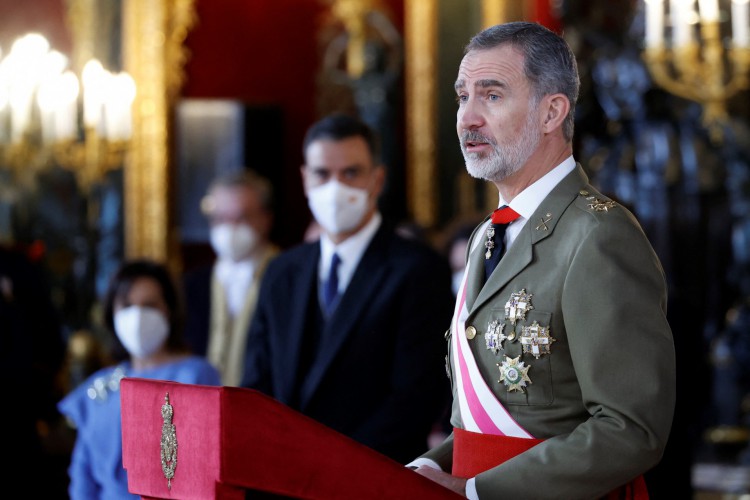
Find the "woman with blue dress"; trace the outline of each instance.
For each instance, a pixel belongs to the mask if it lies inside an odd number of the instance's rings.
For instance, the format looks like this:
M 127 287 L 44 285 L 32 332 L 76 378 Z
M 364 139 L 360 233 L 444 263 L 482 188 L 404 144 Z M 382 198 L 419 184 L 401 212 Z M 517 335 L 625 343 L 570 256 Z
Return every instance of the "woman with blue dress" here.
M 70 481 L 68 490 L 71 500 L 138 498 L 128 492 L 127 475 L 122 463 L 121 416 L 119 385 L 123 376 L 174 381 L 191 384 L 220 385 L 219 372 L 202 357 L 190 355 L 184 344 L 180 326 L 180 310 L 177 291 L 168 270 L 163 265 L 147 260 L 135 260 L 123 264 L 113 277 L 103 305 L 105 324 L 114 335 L 115 351 L 122 351 L 124 361 L 96 372 L 58 403 L 58 408 L 76 428 L 76 438 L 68 471 Z

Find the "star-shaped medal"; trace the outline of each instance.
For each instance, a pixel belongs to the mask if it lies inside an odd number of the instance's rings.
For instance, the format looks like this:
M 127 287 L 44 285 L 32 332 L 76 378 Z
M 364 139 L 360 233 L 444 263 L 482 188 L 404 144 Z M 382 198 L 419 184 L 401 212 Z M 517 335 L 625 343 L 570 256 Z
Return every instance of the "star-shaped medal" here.
M 525 366 L 524 362 L 520 362 L 520 356 L 513 358 L 506 356 L 502 364 L 497 364 L 500 372 L 500 379 L 498 382 L 503 383 L 507 388 L 508 392 L 516 391 L 523 392 L 527 382 L 532 383 L 527 373 L 530 367 Z

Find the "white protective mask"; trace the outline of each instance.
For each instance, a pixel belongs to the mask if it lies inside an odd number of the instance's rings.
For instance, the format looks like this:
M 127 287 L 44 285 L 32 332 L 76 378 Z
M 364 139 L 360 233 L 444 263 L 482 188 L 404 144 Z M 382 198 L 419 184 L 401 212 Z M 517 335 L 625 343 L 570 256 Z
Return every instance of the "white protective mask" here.
M 114 317 L 115 333 L 131 356 L 141 358 L 147 357 L 155 353 L 163 344 L 167 338 L 169 331 L 169 326 L 166 316 L 159 310 L 151 307 L 132 306 L 116 311 Z
M 340 234 L 352 230 L 360 224 L 368 208 L 368 190 L 350 187 L 335 180 L 331 180 L 320 186 L 310 189 L 307 194 L 309 206 L 317 222 L 330 234 Z
M 213 249 L 220 259 L 235 261 L 239 261 L 248 257 L 257 246 L 259 239 L 258 234 L 253 227 L 247 224 L 239 224 L 223 223 L 211 227 L 210 234 L 210 241 Z

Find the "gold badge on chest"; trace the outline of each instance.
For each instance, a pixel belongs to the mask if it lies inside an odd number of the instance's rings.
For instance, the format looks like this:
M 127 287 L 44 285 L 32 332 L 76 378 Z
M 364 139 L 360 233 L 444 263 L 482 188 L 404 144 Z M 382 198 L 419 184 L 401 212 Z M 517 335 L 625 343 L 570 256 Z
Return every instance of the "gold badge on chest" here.
M 527 383 L 532 384 L 531 380 L 528 375 L 529 366 L 525 366 L 524 362 L 520 361 L 520 356 L 513 358 L 506 356 L 502 363 L 497 363 L 500 373 L 500 378 L 497 382 L 505 384 L 508 392 L 516 391 L 521 392 L 525 392 L 524 387 L 526 387 Z

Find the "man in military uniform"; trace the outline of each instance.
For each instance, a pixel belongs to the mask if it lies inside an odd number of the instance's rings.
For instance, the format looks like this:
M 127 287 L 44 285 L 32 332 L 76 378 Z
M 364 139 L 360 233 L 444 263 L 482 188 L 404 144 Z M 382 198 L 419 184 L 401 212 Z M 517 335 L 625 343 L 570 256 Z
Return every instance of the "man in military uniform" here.
M 675 362 L 673 338 L 666 317 L 667 291 L 662 267 L 637 221 L 629 211 L 596 191 L 572 156 L 573 116 L 580 85 L 575 59 L 564 39 L 536 23 L 518 22 L 492 27 L 476 35 L 467 46 L 455 86 L 458 98 L 457 130 L 469 175 L 493 182 L 498 188 L 501 207 L 475 229 L 467 251 L 467 269 L 459 291 L 448 346 L 447 366 L 454 398 L 452 417 L 453 432 L 444 442 L 408 464 L 420 473 L 470 498 L 598 498 L 612 493 L 629 498 L 648 498 L 647 488 L 641 475 L 660 461 L 669 433 L 675 402 Z

